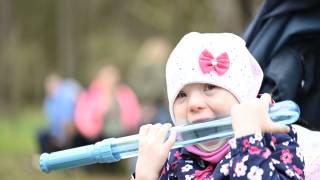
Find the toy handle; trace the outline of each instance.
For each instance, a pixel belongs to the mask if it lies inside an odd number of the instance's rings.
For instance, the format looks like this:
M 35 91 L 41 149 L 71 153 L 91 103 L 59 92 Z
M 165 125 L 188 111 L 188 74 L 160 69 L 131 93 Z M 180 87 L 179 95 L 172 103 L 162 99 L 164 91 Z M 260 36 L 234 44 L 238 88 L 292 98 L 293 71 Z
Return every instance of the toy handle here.
M 91 145 L 59 151 L 48 154 L 49 153 L 43 153 L 40 157 L 40 169 L 44 172 L 48 173 L 52 170 L 61 169 L 71 168 L 88 165 L 96 163 L 108 163 L 118 161 L 120 160 L 120 157 L 112 154 L 111 146 L 112 142 L 115 138 L 109 138 Z

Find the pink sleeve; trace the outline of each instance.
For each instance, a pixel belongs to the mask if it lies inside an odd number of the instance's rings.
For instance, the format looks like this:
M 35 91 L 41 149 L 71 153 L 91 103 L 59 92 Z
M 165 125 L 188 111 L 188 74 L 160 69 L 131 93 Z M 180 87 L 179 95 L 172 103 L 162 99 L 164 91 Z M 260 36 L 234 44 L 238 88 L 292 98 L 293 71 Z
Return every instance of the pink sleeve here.
M 141 111 L 139 101 L 135 94 L 129 87 L 125 85 L 120 85 L 118 91 L 117 96 L 117 100 L 120 106 L 120 110 L 121 124 L 127 132 L 131 132 L 137 130 L 140 123 L 141 117 Z
M 105 112 L 107 112 L 107 105 L 101 100 L 103 100 L 102 96 L 103 96 L 102 92 L 97 88 L 93 87 L 94 88 L 90 87 L 88 90 L 81 93 L 75 109 L 75 123 L 77 128 L 81 134 L 87 138 L 94 138 L 98 136 L 102 133 L 104 117 Z

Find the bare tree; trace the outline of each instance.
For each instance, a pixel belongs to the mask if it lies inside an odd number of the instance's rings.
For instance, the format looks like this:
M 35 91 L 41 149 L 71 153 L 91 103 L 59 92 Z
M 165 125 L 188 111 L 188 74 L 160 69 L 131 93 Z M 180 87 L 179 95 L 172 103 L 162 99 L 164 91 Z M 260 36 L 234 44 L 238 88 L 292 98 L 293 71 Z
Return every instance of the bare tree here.
M 75 27 L 74 23 L 75 21 L 73 5 L 77 3 L 73 1 L 75 0 L 58 0 L 56 1 L 57 5 L 57 10 L 56 14 L 57 18 L 57 37 L 58 41 L 57 46 L 58 44 L 58 66 L 65 74 L 69 75 L 69 76 L 74 74 L 75 58 L 75 50 L 74 37 Z
M 7 71 L 7 63 L 9 60 L 7 55 L 6 57 L 5 47 L 6 43 L 8 40 L 11 24 L 11 0 L 1 0 L 0 9 L 0 37 L 0 107 L 4 106 L 4 102 L 8 101 L 7 100 L 8 90 L 9 83 L 8 85 L 7 76 L 8 72 Z

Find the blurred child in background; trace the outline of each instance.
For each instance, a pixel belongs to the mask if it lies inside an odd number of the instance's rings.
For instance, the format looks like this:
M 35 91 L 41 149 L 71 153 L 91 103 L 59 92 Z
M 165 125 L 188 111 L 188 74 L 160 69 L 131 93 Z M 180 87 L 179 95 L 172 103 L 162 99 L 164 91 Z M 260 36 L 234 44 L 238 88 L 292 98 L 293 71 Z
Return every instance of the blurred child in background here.
M 124 136 L 137 133 L 141 120 L 141 110 L 139 101 L 134 92 L 129 86 L 121 82 L 120 74 L 117 68 L 111 65 L 104 65 L 99 70 L 87 89 L 81 93 L 79 100 L 77 103 L 75 115 L 75 123 L 80 135 L 76 138 L 78 146 L 81 146 L 94 143 L 105 138 Z M 121 162 L 113 164 L 104 164 L 104 166 L 111 168 L 113 172 L 123 170 Z M 128 168 L 134 169 L 135 163 L 135 159 L 130 159 Z
M 104 65 L 98 72 L 88 88 L 80 94 L 79 100 L 76 107 L 75 118 L 76 127 L 83 136 L 89 140 L 91 140 L 112 137 L 117 137 L 131 134 L 137 131 L 140 121 L 141 114 L 140 113 L 140 106 L 139 101 L 131 88 L 123 83 L 121 83 L 119 71 L 113 65 Z
M 45 94 L 44 105 L 44 109 L 47 122 L 48 120 L 49 129 L 41 131 L 38 136 L 39 149 L 40 153 L 47 152 L 51 152 L 69 148 L 73 146 L 73 139 L 75 135 L 74 114 L 75 107 L 78 96 L 81 90 L 81 87 L 78 82 L 71 78 L 63 79 L 57 74 L 50 74 L 45 80 L 44 84 Z

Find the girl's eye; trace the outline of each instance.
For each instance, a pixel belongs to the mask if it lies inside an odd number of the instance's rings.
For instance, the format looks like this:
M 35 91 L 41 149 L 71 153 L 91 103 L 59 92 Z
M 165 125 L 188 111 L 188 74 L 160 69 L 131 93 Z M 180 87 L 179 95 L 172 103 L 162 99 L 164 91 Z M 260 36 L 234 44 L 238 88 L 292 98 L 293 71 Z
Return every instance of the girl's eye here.
M 206 90 L 211 90 L 215 88 L 216 88 L 216 86 L 211 84 L 207 84 L 205 91 Z
M 187 95 L 184 91 L 180 91 L 177 96 L 176 98 L 179 99 L 177 98 L 182 98 L 187 96 Z

